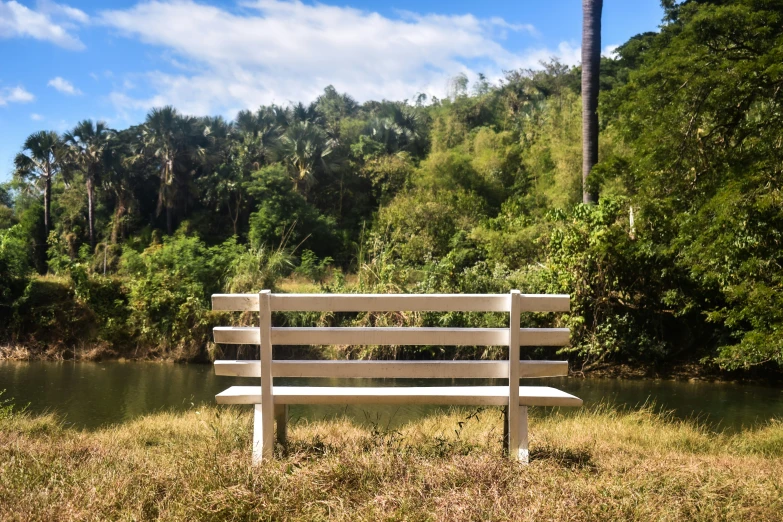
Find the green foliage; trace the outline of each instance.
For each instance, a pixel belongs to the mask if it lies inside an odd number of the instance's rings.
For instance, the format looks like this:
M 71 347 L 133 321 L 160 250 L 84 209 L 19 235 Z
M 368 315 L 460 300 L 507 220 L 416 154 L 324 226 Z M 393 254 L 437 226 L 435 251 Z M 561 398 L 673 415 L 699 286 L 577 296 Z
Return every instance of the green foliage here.
M 291 272 L 294 267 L 294 256 L 282 247 L 273 250 L 263 245 L 259 247 L 239 252 L 233 260 L 229 268 L 226 290 L 232 293 L 251 293 L 266 289 L 275 290 L 277 281 Z
M 783 4 L 779 1 L 741 0 L 726 3 L 690 2 L 668 7 L 668 22 L 639 57 L 640 66 L 624 87 L 613 92 L 607 101 L 618 114 L 617 126 L 634 151 L 627 159 L 629 167 L 624 177 L 637 195 L 640 208 L 639 228 L 654 241 L 655 247 L 690 274 L 697 288 L 702 313 L 720 329 L 718 363 L 731 368 L 783 361 L 779 339 L 783 322 L 777 297 L 783 289 L 780 273 L 780 184 L 783 161 L 783 116 L 780 83 L 783 73 Z
M 257 211 L 250 215 L 250 229 L 248 237 L 253 248 L 258 249 L 265 245 L 275 245 L 284 246 L 286 242 L 296 245 L 302 243 L 320 255 L 333 254 L 335 246 L 334 221 L 322 215 L 300 194 L 293 190 L 291 182 L 287 172 L 283 166 L 275 164 L 254 173 L 252 181 L 246 185 L 246 190 L 260 202 Z
M 375 226 L 375 234 L 391 244 L 393 253 L 406 265 L 421 265 L 430 259 L 442 257 L 448 252 L 451 239 L 460 230 L 470 229 L 477 224 L 484 201 L 474 194 L 459 189 L 434 193 L 422 190 L 400 194 L 389 205 L 380 210 Z
M 30 270 L 28 250 L 23 228 L 19 225 L 14 225 L 13 227 L 0 231 L 0 318 L 7 318 L 10 306 L 20 294 L 26 283 Z
M 299 266 L 295 269 L 295 273 L 305 277 L 317 283 L 323 283 L 328 275 L 328 270 L 329 266 L 334 260 L 330 257 L 325 257 L 319 261 L 316 255 L 310 250 L 305 250 L 302 254 Z
M 565 319 L 572 332 L 572 345 L 564 351 L 576 353 L 589 365 L 618 358 L 652 361 L 661 360 L 675 350 L 659 332 L 667 320 L 659 297 L 665 283 L 654 259 L 650 258 L 644 241 L 632 238 L 626 200 L 603 198 L 598 205 L 578 205 L 569 213 L 560 212 L 553 215 L 555 225 L 546 243 L 547 261 L 544 269 L 539 275 L 540 292 L 570 293 L 572 297 L 571 312 Z
M 138 339 L 159 345 L 162 350 L 176 348 L 193 357 L 193 351 L 201 350 L 209 334 L 210 322 L 208 313 L 211 294 L 220 292 L 231 267 L 241 250 L 233 238 L 218 246 L 208 247 L 196 237 L 188 236 L 180 231 L 172 237 L 164 239 L 163 243 L 151 246 L 140 253 L 130 250 L 123 253 L 120 273 L 127 276 L 128 302 L 130 309 L 129 325 Z

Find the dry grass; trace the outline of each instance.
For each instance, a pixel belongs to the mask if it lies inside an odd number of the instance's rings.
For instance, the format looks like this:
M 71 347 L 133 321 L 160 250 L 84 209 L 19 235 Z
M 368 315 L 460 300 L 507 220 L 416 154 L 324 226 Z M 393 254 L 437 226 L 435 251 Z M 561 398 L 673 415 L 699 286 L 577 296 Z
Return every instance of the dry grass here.
M 209 407 L 182 414 L 155 414 L 130 423 L 94 432 L 66 430 L 54 416 L 0 415 L 0 519 L 13 520 L 325 520 L 782 520 L 783 500 L 783 422 L 735 435 L 713 434 L 693 424 L 673 421 L 649 412 L 619 413 L 603 407 L 573 415 L 532 416 L 531 425 L 532 464 L 524 468 L 503 458 L 500 453 L 501 417 L 498 409 L 487 409 L 474 416 L 466 408 L 429 417 L 390 433 L 359 426 L 345 420 L 292 425 L 287 450 L 277 447 L 278 458 L 253 470 L 249 465 L 250 411 Z

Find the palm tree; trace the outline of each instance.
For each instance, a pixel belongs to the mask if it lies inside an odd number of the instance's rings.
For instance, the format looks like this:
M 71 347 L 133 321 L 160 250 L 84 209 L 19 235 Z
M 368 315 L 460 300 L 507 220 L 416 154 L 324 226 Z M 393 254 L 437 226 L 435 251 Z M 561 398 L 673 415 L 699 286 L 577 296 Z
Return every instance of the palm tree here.
M 55 131 L 40 131 L 30 135 L 24 142 L 22 152 L 16 155 L 14 162 L 15 166 L 15 176 L 21 180 L 31 180 L 36 185 L 42 185 L 44 200 L 44 222 L 46 237 L 48 237 L 51 227 L 50 207 L 51 199 L 51 184 L 54 176 L 63 169 L 65 150 L 62 141 Z
M 306 197 L 311 187 L 317 183 L 316 171 L 319 166 L 325 170 L 326 164 L 323 158 L 331 153 L 331 149 L 327 146 L 325 133 L 321 129 L 307 121 L 298 121 L 290 125 L 280 140 L 280 153 L 285 163 L 289 166 L 296 189 L 301 190 Z
M 366 131 L 377 141 L 385 145 L 386 153 L 390 154 L 405 150 L 414 154 L 421 152 L 425 147 L 424 139 L 426 134 L 420 111 L 404 103 L 398 103 L 382 102 L 378 115 L 370 120 Z
M 262 108 L 254 113 L 245 109 L 238 113 L 234 125 L 237 141 L 241 143 L 240 148 L 249 168 L 258 170 L 268 155 L 268 152 L 277 146 L 281 131 L 280 116 L 281 112 L 276 107 Z
M 112 219 L 112 227 L 110 237 L 111 244 L 116 244 L 122 232 L 124 216 L 132 211 L 134 200 L 133 186 L 139 183 L 138 178 L 141 174 L 138 169 L 132 168 L 133 160 L 132 148 L 134 133 L 132 128 L 115 134 L 106 151 L 105 170 L 102 177 L 102 182 L 104 189 L 112 192 L 114 196 L 114 215 Z
M 588 189 L 588 177 L 592 168 L 598 161 L 598 103 L 601 36 L 601 19 L 603 0 L 583 0 L 582 74 L 581 83 L 583 109 L 582 114 L 583 156 L 583 167 L 582 171 L 583 185 L 583 203 L 595 203 L 598 197 Z
M 199 137 L 199 127 L 197 118 L 180 115 L 171 105 L 160 108 L 153 108 L 148 114 L 140 132 L 141 153 L 145 156 L 152 158 L 157 162 L 160 181 L 158 194 L 157 215 L 165 207 L 167 231 L 170 235 L 173 231 L 173 215 L 180 192 L 187 183 L 182 174 L 183 166 L 187 159 L 203 155 L 204 151 L 201 145 L 204 138 L 203 131 Z
M 74 166 L 84 174 L 88 200 L 88 212 L 89 238 L 91 247 L 95 248 L 94 217 L 94 194 L 95 184 L 99 178 L 105 163 L 105 155 L 114 132 L 101 121 L 94 123 L 90 120 L 83 120 L 71 131 L 62 136 L 69 152 L 69 159 L 73 162 Z

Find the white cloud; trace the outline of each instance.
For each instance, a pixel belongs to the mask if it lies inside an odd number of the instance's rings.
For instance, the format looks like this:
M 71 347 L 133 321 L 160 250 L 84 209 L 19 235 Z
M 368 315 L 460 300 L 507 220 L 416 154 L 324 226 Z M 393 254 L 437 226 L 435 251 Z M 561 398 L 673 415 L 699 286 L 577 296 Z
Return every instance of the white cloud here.
M 615 59 L 619 58 L 616 52 L 620 45 L 613 44 L 605 46 L 601 53 L 603 57 Z
M 33 121 L 40 121 L 44 119 L 45 118 L 41 115 L 37 113 L 32 113 L 31 112 L 30 117 Z
M 71 96 L 76 95 L 81 95 L 82 93 L 79 89 L 75 88 L 72 83 L 58 76 L 50 80 L 47 85 L 52 87 L 58 91 Z
M 532 49 L 527 51 L 524 55 L 520 56 L 515 68 L 526 68 L 539 69 L 541 62 L 547 62 L 554 58 L 558 60 L 563 64 L 571 66 L 575 66 L 581 64 L 581 46 L 575 46 L 569 42 L 561 42 L 558 46 L 557 50 L 551 50 L 546 48 Z
M 38 0 L 37 5 L 40 12 L 47 15 L 57 18 L 62 17 L 79 24 L 86 24 L 90 22 L 89 16 L 82 10 L 62 4 L 58 4 L 50 0 Z
M 82 11 L 78 9 L 48 1 L 41 3 L 38 12 L 12 0 L 7 2 L 0 1 L 0 38 L 29 37 L 40 40 L 49 41 L 57 45 L 68 49 L 79 50 L 84 48 L 84 44 L 76 36 L 70 33 L 76 28 L 76 23 L 82 24 L 89 22 L 89 17 Z
M 4 106 L 10 103 L 25 103 L 33 101 L 35 99 L 34 95 L 26 90 L 21 86 L 12 87 L 0 88 L 0 106 Z
M 500 43 L 510 31 L 534 34 L 536 29 L 528 24 L 513 24 L 499 18 L 479 19 L 472 15 L 422 15 L 406 12 L 395 18 L 353 8 L 277 0 L 257 0 L 240 4 L 238 9 L 231 10 L 186 0 L 158 0 L 136 4 L 130 9 L 103 11 L 98 22 L 110 26 L 124 35 L 161 48 L 177 57 L 181 72 L 151 71 L 137 79 L 153 92 L 145 98 L 134 97 L 125 89 L 115 91 L 109 98 L 122 110 L 143 110 L 155 105 L 172 104 L 188 114 L 224 112 L 236 107 L 253 107 L 263 104 L 313 100 L 328 84 L 359 99 L 410 99 L 418 92 L 444 96 L 448 78 L 463 72 L 473 79 L 481 71 L 491 78 L 499 78 L 503 70 L 539 66 L 539 62 L 559 54 L 567 64 L 579 62 L 578 49 L 564 43 L 557 50 L 533 49 L 520 53 L 512 53 Z

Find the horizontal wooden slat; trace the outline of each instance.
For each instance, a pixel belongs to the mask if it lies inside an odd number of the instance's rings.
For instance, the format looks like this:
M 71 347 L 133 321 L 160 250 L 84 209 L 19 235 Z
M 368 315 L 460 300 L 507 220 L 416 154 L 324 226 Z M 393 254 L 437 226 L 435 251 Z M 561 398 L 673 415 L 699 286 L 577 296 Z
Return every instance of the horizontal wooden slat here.
M 504 346 L 508 344 L 508 330 L 504 328 L 412 328 L 404 327 L 308 328 L 272 328 L 272 345 L 418 345 L 451 346 Z M 520 346 L 562 346 L 568 344 L 570 335 L 569 328 L 522 328 L 520 336 Z M 214 332 L 215 343 L 232 344 L 260 344 L 260 330 L 256 327 L 215 327 Z
M 402 327 L 365 327 L 337 328 L 284 328 L 272 329 L 272 343 L 280 345 L 432 345 L 455 346 L 494 346 L 508 344 L 508 329 L 476 328 L 424 328 Z
M 272 311 L 323 311 L 346 312 L 372 311 L 379 312 L 406 311 L 467 311 L 508 312 L 510 308 L 510 294 L 271 294 Z M 522 294 L 522 311 L 551 312 L 569 310 L 569 295 L 554 295 Z M 212 299 L 212 309 L 218 311 L 258 311 L 258 294 L 213 294 Z
M 274 386 L 273 391 L 275 404 L 426 404 L 449 405 L 506 405 L 508 401 L 508 386 L 428 387 L 322 387 Z M 532 406 L 582 406 L 582 400 L 558 389 L 538 386 L 520 386 L 519 405 Z M 234 386 L 215 396 L 218 404 L 261 404 L 261 386 Z
M 272 377 L 323 377 L 346 378 L 508 378 L 507 361 L 313 361 L 293 361 L 272 361 Z M 520 378 L 568 376 L 568 361 L 520 361 Z M 215 375 L 260 378 L 260 361 L 215 361 Z
M 484 311 L 509 312 L 510 296 L 506 294 L 273 294 L 272 305 L 274 311 L 331 311 L 340 312 L 363 311 L 387 312 L 400 311 Z
M 395 327 L 391 328 L 373 327 L 358 327 L 354 328 L 272 328 L 272 345 L 438 345 L 461 346 L 492 346 L 503 345 L 508 342 L 508 329 L 452 328 L 415 328 Z M 215 342 L 229 344 L 260 344 L 260 330 L 255 327 L 216 327 L 214 330 Z
M 567 294 L 521 294 L 521 303 L 520 310 L 523 312 L 566 312 L 570 311 L 570 296 Z
M 212 294 L 212 309 L 215 311 L 259 311 L 258 294 Z
M 520 331 L 520 346 L 564 346 L 569 344 L 570 340 L 570 330 L 567 328 L 522 328 Z

